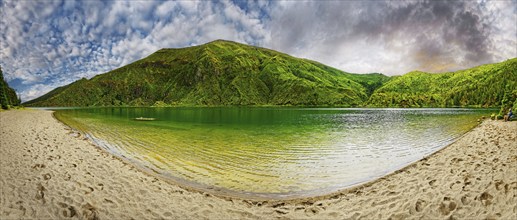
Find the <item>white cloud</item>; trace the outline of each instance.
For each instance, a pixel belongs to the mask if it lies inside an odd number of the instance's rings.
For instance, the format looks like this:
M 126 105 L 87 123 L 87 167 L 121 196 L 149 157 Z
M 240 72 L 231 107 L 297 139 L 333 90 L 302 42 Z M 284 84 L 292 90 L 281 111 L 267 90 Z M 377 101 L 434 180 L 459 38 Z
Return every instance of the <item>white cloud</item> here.
M 31 100 L 37 98 L 43 94 L 50 92 L 53 89 L 58 86 L 51 84 L 33 84 L 29 89 L 22 91 L 19 94 L 21 99 L 25 101 Z
M 198 6 L 202 2 L 193 0 L 194 1 L 178 1 L 179 5 L 188 13 L 194 13 L 198 10 Z

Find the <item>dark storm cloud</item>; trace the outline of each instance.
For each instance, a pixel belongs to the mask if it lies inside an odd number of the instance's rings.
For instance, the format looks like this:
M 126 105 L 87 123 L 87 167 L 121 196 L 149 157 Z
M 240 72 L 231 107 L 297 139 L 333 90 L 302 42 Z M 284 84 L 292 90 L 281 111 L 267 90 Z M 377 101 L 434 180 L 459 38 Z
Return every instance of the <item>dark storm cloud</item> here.
M 394 1 L 390 2 L 372 1 L 316 1 L 292 5 L 288 4 L 274 12 L 272 27 L 272 44 L 274 48 L 312 58 L 328 55 L 328 59 L 338 54 L 342 55 L 342 60 L 334 59 L 331 63 L 349 71 L 346 59 L 355 60 L 355 55 L 366 55 L 367 51 L 357 51 L 353 44 L 361 44 L 374 46 L 364 48 L 373 53 L 383 53 L 387 51 L 397 51 L 398 55 L 381 60 L 375 56 L 371 57 L 371 62 L 401 62 L 409 59 L 415 61 L 411 65 L 407 65 L 401 69 L 383 68 L 389 73 L 404 73 L 412 68 L 427 71 L 441 71 L 462 68 L 478 64 L 493 62 L 500 59 L 500 54 L 494 54 L 494 43 L 491 39 L 495 33 L 494 23 L 498 22 L 487 10 L 487 5 L 496 4 L 499 10 L 515 10 L 515 1 L 511 2 L 433 1 Z M 504 31 L 515 32 L 515 27 L 510 27 Z M 515 14 L 506 19 L 515 22 Z M 510 9 L 504 9 L 503 6 L 510 6 Z M 356 52 L 347 51 L 348 47 Z M 349 66 L 353 69 L 353 63 Z
M 395 32 L 401 31 L 416 39 L 412 53 L 421 66 L 425 68 L 425 63 L 442 63 L 447 62 L 453 56 L 459 56 L 455 51 L 450 51 L 450 47 L 456 47 L 463 52 L 462 56 L 467 65 L 471 63 L 482 63 L 493 62 L 492 54 L 488 52 L 491 44 L 488 37 L 490 33 L 489 25 L 487 20 L 482 20 L 480 9 L 477 5 L 468 5 L 464 2 L 460 1 L 429 1 L 421 3 L 414 3 L 394 9 L 386 14 L 383 32 L 389 33 L 390 29 Z

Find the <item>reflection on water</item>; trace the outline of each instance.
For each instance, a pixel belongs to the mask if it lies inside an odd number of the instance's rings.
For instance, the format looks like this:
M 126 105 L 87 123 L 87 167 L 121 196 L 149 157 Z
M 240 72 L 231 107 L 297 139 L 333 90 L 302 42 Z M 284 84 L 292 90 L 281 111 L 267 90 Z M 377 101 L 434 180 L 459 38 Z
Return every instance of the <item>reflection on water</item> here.
M 326 193 L 378 177 L 402 167 L 427 155 L 445 146 L 476 125 L 477 118 L 484 112 L 480 110 L 456 109 L 355 109 L 289 108 L 99 108 L 60 110 L 56 112 L 56 117 L 73 127 L 88 134 L 98 143 L 113 153 L 127 158 L 140 165 L 151 168 L 166 177 L 189 182 L 201 187 L 221 189 L 235 193 L 269 197 L 304 196 Z M 134 121 L 138 117 L 157 117 L 156 121 Z

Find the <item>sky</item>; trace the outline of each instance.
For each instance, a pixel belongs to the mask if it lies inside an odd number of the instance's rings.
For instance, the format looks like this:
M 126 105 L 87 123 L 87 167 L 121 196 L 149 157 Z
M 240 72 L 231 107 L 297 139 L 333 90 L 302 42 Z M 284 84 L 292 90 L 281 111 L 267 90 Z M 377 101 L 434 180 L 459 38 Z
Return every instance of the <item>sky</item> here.
M 178 48 L 199 45 L 218 39 L 223 39 L 272 49 L 298 57 L 315 60 L 350 73 L 366 73 L 377 72 L 389 75 L 399 75 L 415 70 L 430 72 L 443 72 L 464 69 L 487 63 L 500 62 L 517 56 L 517 0 L 479 1 L 361 1 L 357 0 L 345 1 L 230 1 L 156 1 L 120 0 L 114 1 L 0 0 L 0 64 L 8 84 L 17 91 L 23 101 L 34 99 L 57 87 L 65 85 L 84 77 L 90 78 L 143 58 L 161 48 Z

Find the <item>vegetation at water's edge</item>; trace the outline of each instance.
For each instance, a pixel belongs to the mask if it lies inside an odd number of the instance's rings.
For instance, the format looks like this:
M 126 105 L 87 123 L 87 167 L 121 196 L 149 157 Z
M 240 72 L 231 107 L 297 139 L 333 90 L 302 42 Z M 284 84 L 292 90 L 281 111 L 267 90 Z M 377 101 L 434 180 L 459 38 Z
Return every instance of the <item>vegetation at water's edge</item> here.
M 490 64 L 455 72 L 435 74 L 420 72 L 411 72 L 402 76 L 390 77 L 380 74 L 355 74 L 347 73 L 314 61 L 297 58 L 272 50 L 219 40 L 203 45 L 179 49 L 162 49 L 143 59 L 88 80 L 82 79 L 63 87 L 58 88 L 34 100 L 24 103 L 29 106 L 169 106 L 173 105 L 210 106 L 233 105 L 285 105 L 308 106 L 337 106 L 404 107 L 507 107 L 515 105 L 517 97 L 517 59 L 512 59 L 502 63 Z
M 367 103 L 368 106 L 383 107 L 497 107 L 501 106 L 506 109 L 517 104 L 517 58 L 500 63 L 483 65 L 469 69 L 454 72 L 434 74 L 415 71 L 406 74 L 402 76 L 392 77 L 392 79 L 377 89 L 369 99 Z
M 4 79 L 3 73 L 1 67 L 0 68 L 0 105 L 2 109 L 8 109 L 13 106 L 17 106 L 20 104 L 20 100 L 16 93 L 14 89 L 10 88 L 7 83 Z

